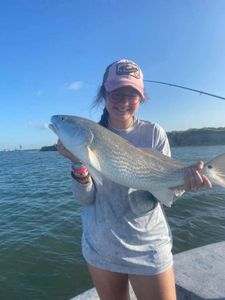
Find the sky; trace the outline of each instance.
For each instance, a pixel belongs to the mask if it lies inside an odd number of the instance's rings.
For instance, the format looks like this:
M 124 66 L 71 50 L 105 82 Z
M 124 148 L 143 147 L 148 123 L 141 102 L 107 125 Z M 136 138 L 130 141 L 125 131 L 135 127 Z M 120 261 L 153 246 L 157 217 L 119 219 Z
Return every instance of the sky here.
M 175 0 L 62 0 L 1 0 L 0 5 L 0 149 L 18 149 L 22 144 L 22 149 L 35 149 L 56 143 L 57 137 L 47 128 L 53 114 L 64 114 L 77 115 L 98 121 L 103 108 L 91 109 L 105 69 L 113 61 L 123 58 L 134 60 L 142 69 L 145 79 L 167 82 L 205 91 L 225 97 L 225 0 L 189 0 L 185 1 Z M 225 101 L 175 88 L 146 82 L 145 87 L 150 99 L 140 107 L 136 117 L 158 123 L 167 131 L 207 127 L 225 127 Z

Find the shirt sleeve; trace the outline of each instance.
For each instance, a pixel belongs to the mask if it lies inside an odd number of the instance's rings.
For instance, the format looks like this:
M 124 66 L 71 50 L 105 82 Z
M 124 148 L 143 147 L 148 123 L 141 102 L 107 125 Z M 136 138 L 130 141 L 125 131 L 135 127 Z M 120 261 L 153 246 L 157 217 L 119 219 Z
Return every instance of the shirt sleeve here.
M 153 137 L 154 148 L 158 151 L 167 156 L 171 157 L 171 151 L 169 141 L 167 135 L 165 131 L 162 127 L 157 124 L 155 124 L 154 132 Z M 174 191 L 174 201 L 176 201 L 176 199 L 182 196 L 185 191 L 182 187 L 178 188 Z
M 171 151 L 168 138 L 166 133 L 164 129 L 160 126 L 157 124 L 156 123 L 154 130 L 154 148 L 158 151 L 167 156 L 171 157 Z
M 92 204 L 95 200 L 96 191 L 95 186 L 92 179 L 91 178 L 91 182 L 86 184 L 81 184 L 74 179 L 72 179 L 72 191 L 76 201 L 77 201 L 80 205 L 85 206 Z

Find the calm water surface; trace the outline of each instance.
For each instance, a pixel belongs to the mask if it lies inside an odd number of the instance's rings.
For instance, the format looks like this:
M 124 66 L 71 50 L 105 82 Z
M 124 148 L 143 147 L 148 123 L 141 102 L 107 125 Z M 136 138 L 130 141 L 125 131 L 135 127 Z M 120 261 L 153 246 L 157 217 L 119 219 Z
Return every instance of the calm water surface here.
M 81 254 L 81 224 L 80 219 L 81 207 L 76 204 L 71 192 L 70 165 L 68 161 L 55 152 L 46 152 L 26 151 L 24 152 L 0 152 L 0 210 L 1 214 L 0 221 L 0 299 L 5 300 L 54 300 L 68 299 L 91 287 L 91 281 Z M 174 237 L 174 253 L 211 243 L 225 240 L 225 190 L 217 187 L 209 191 L 204 191 L 186 194 L 169 209 L 165 209 Z M 206 161 L 225 152 L 225 146 L 214 146 L 210 147 L 189 147 L 172 149 L 173 156 L 188 163 L 196 162 L 199 158 Z

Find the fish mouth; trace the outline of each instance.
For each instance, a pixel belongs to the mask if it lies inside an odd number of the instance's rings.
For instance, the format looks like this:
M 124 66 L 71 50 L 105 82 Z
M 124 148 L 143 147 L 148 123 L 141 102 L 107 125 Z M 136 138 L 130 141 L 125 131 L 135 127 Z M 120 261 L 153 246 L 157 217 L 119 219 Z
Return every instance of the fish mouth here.
M 47 126 L 56 134 L 57 134 L 57 127 L 53 124 L 51 123 Z

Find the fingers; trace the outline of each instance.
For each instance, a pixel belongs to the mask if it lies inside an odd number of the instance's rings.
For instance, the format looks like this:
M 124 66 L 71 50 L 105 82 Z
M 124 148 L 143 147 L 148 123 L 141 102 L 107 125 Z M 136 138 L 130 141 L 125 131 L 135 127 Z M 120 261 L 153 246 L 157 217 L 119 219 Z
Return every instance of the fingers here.
M 211 188 L 212 186 L 211 182 L 210 181 L 205 175 L 201 175 L 199 174 L 201 177 L 203 181 L 202 184 L 203 185 L 199 187 L 207 188 Z M 197 162 L 194 166 L 195 166 L 197 170 L 201 171 L 204 167 L 204 162 L 202 161 Z
M 58 139 L 57 148 L 58 152 L 65 157 L 71 160 L 71 161 L 77 163 L 75 162 L 80 162 L 80 160 L 76 157 L 69 151 L 64 147 L 63 143 L 59 140 Z
M 60 140 L 58 140 L 57 147 L 58 152 L 63 155 L 64 155 L 67 150 L 66 149 Z
M 64 147 L 63 143 L 59 140 L 58 139 L 57 148 L 58 152 L 62 155 L 68 158 L 70 158 L 71 153 Z
M 199 161 L 186 169 L 184 176 L 184 187 L 185 191 L 195 191 L 201 188 L 211 188 L 212 186 L 211 182 L 209 180 L 205 175 L 201 175 L 201 170 L 202 170 L 204 166 L 204 162 L 203 161 Z
M 202 170 L 204 166 L 204 162 L 202 161 L 198 161 L 198 162 L 192 165 L 192 167 L 196 168 L 198 171 Z
M 202 186 L 203 182 L 203 180 L 201 176 L 198 171 L 194 168 L 192 167 L 188 167 L 185 173 L 184 180 L 184 189 L 187 191 L 194 191 L 198 189 Z
M 202 175 L 203 181 L 203 187 L 208 189 L 211 188 L 212 188 L 212 184 L 208 178 L 204 175 Z

